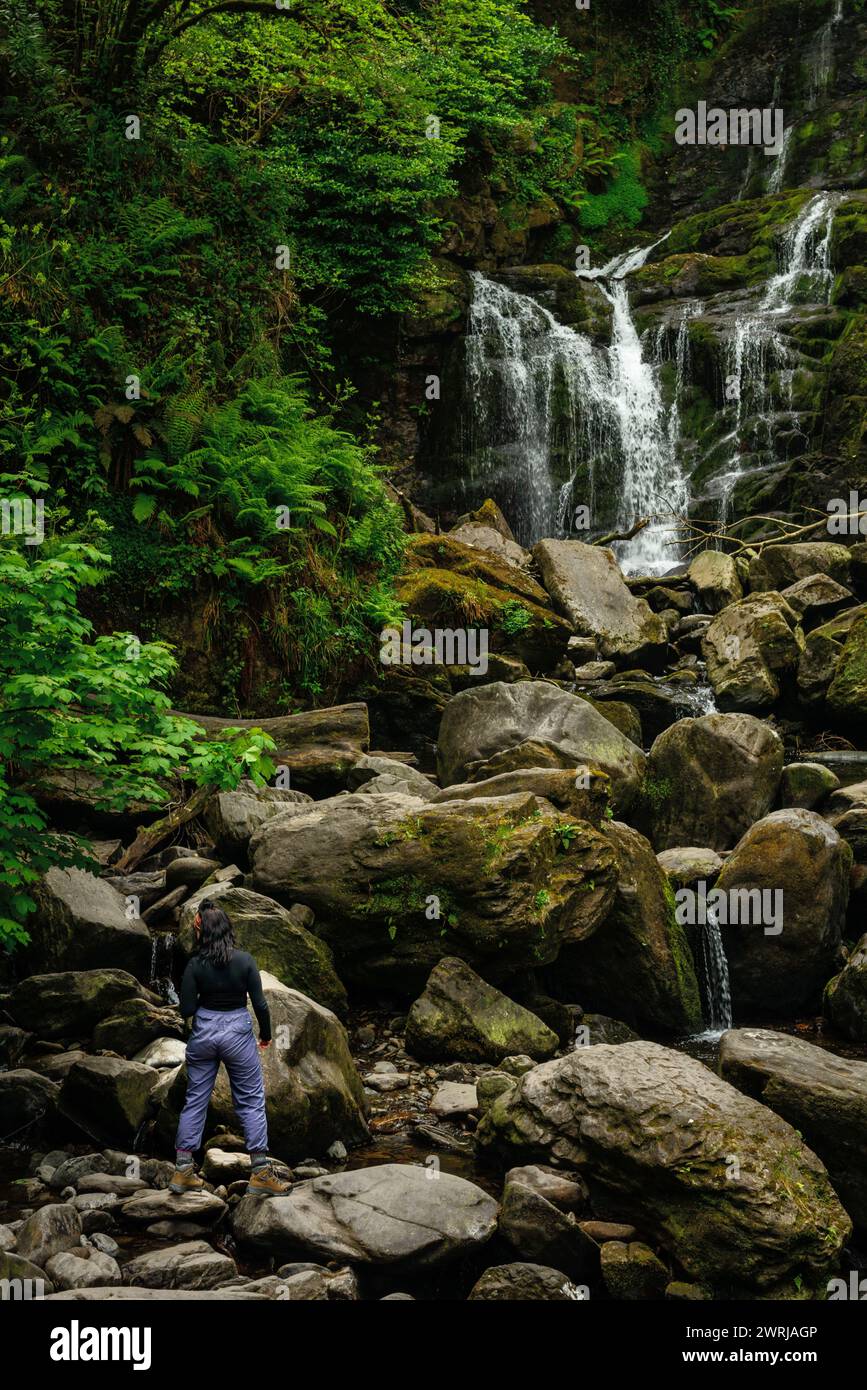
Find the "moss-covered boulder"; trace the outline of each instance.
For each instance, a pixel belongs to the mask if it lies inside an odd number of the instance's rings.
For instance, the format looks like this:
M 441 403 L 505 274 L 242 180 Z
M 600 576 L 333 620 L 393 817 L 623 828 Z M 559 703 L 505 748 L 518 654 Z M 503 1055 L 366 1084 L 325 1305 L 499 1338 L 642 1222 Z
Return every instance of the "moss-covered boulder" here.
M 710 1285 L 721 1296 L 807 1297 L 821 1295 L 851 1230 L 851 1223 L 832 1187 L 824 1166 L 791 1125 L 687 1055 L 647 1041 L 585 1048 L 536 1067 L 491 1102 L 476 1133 L 483 1148 L 502 1154 L 508 1162 L 554 1162 L 573 1168 L 610 1195 L 620 1219 L 631 1221 L 679 1262 L 690 1278 Z
M 148 1044 L 159 1038 L 182 1038 L 183 1034 L 181 1016 L 175 1008 L 168 1006 L 158 1006 L 145 998 L 133 998 L 120 1003 L 109 1015 L 98 1023 L 93 1034 L 94 1049 L 114 1052 L 130 1060 Z
M 867 1170 L 863 1161 L 867 1143 L 867 1062 L 838 1056 L 803 1039 L 764 1029 L 733 1029 L 724 1034 L 720 1047 L 719 1065 L 720 1075 L 791 1123 L 826 1166 L 836 1192 L 856 1226 L 867 1231 Z
M 413 536 L 408 545 L 405 571 L 396 582 L 397 595 L 412 621 L 428 629 L 477 628 L 487 630 L 489 651 L 515 655 L 535 671 L 552 670 L 564 654 L 572 629 L 555 611 L 545 590 L 514 564 L 489 550 L 465 544 L 452 536 Z
M 700 1031 L 702 1020 L 701 1001 L 693 962 L 683 929 L 676 920 L 674 894 L 648 840 L 633 828 L 613 821 L 603 832 L 617 854 L 617 890 L 612 909 L 597 931 L 581 942 L 566 946 L 548 975 L 552 986 L 561 997 L 580 1000 L 582 1007 L 622 1019 L 632 1026 L 679 1033 Z
M 782 807 L 798 807 L 806 809 L 812 809 L 823 801 L 840 785 L 838 777 L 832 770 L 821 764 L 806 761 L 787 765 L 783 770 L 780 785 L 779 799 Z
M 750 592 L 779 591 L 797 581 L 816 574 L 822 574 L 830 577 L 843 586 L 847 586 L 850 578 L 850 555 L 847 546 L 831 541 L 817 541 L 789 544 L 766 545 L 750 562 L 749 577 Z
M 574 821 L 534 794 L 520 793 L 502 797 L 430 803 L 402 794 L 344 796 L 320 803 L 305 815 L 265 824 L 251 842 L 254 888 L 280 900 L 305 903 L 316 913 L 316 933 L 331 945 L 342 978 L 365 986 L 389 986 L 402 994 L 419 992 L 434 966 L 445 956 L 458 956 L 490 979 L 552 961 L 566 940 L 578 939 L 596 928 L 612 903 L 616 871 L 614 850 L 588 822 Z
M 729 713 L 682 720 L 661 734 L 650 751 L 639 807 L 640 819 L 657 851 L 698 844 L 719 851 L 730 849 L 750 826 L 769 811 L 777 795 L 785 751 L 780 736 L 753 715 Z
M 33 975 L 18 984 L 6 1002 L 6 1009 L 20 1026 L 45 1039 L 74 1038 L 81 1040 L 89 1039 L 96 1025 L 127 1001 L 138 998 L 157 1006 L 161 1003 L 159 996 L 144 990 L 136 978 L 124 971 L 112 969 L 97 969 L 86 971 L 68 971 L 44 975 Z
M 460 959 L 445 956 L 431 972 L 423 993 L 413 1004 L 407 1017 L 406 1048 L 417 1059 L 499 1062 L 506 1056 L 525 1055 L 539 1061 L 551 1057 L 557 1049 L 558 1037 L 535 1015 L 487 983 Z
M 754 595 L 728 605 L 717 616 L 702 637 L 702 649 L 707 665 L 707 676 L 723 709 L 757 710 L 769 708 L 780 698 L 782 680 L 789 675 L 794 678 L 805 640 L 796 614 L 778 592 L 768 592 Z
M 722 551 L 705 550 L 692 561 L 689 570 L 689 579 L 704 610 L 709 613 L 716 613 L 729 604 L 742 598 L 743 590 L 734 557 Z
M 856 725 L 863 726 L 867 721 L 867 615 L 853 623 L 837 663 L 827 695 L 828 706 L 835 719 L 842 721 L 847 720 Z
M 225 912 L 231 923 L 237 946 L 253 955 L 261 970 L 267 971 L 283 984 L 302 993 L 341 1016 L 345 1015 L 348 1005 L 346 991 L 335 970 L 332 953 L 328 945 L 308 929 L 313 920 L 308 908 L 296 906 L 287 909 L 270 898 L 243 888 L 220 884 L 197 892 L 185 904 L 181 914 L 178 944 L 181 952 L 190 957 L 195 949 L 194 918 L 203 898 L 208 897 Z
M 151 1093 L 157 1084 L 158 1074 L 155 1069 L 132 1061 L 106 1056 L 92 1056 L 73 1064 L 62 1083 L 58 1105 L 61 1114 L 97 1143 L 122 1145 L 129 1151 L 151 1109 Z
M 792 808 L 775 811 L 749 828 L 725 863 L 715 887 L 727 896 L 729 921 L 721 926 L 728 961 L 732 1000 L 736 1010 L 758 1009 L 773 1015 L 787 1015 L 798 1009 L 818 1006 L 824 984 L 838 967 L 842 932 L 848 900 L 852 851 L 828 822 L 813 811 Z

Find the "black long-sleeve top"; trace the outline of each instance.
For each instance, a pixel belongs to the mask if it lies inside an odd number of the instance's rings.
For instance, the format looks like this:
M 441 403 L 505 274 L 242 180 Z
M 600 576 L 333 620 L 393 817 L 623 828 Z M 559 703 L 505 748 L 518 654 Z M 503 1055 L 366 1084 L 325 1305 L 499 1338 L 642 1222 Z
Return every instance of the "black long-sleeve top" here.
M 189 1019 L 199 1007 L 226 1012 L 246 1007 L 248 994 L 259 1024 L 260 1040 L 268 1043 L 271 1039 L 270 1012 L 264 995 L 259 971 L 253 956 L 246 952 L 235 949 L 227 965 L 219 966 L 199 956 L 193 956 L 185 969 L 180 990 L 180 1011 L 185 1019 Z

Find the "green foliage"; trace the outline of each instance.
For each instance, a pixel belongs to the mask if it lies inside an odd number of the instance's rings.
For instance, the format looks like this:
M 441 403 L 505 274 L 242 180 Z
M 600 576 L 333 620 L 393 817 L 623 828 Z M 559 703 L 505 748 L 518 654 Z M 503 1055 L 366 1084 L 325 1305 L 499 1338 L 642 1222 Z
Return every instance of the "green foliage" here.
M 532 615 L 518 600 L 510 600 L 502 605 L 499 614 L 499 624 L 503 632 L 511 636 L 520 635 L 526 632 L 532 625 Z
M 648 201 L 648 196 L 641 179 L 641 145 L 633 144 L 619 159 L 618 168 L 610 185 L 604 192 L 597 194 L 588 194 L 581 206 L 580 213 L 581 226 L 589 231 L 610 227 L 615 230 L 625 230 L 635 227 L 639 224 Z
M 80 590 L 98 583 L 110 558 L 91 545 L 61 543 L 35 559 L 11 538 L 0 545 L 0 944 L 26 941 L 25 920 L 34 907 L 32 886 L 51 865 L 89 864 L 84 843 L 49 832 L 36 798 L 41 785 L 58 773 L 82 769 L 95 778 L 95 805 L 104 809 L 121 809 L 135 799 L 160 805 L 167 800 L 166 784 L 183 777 L 197 785 L 229 789 L 244 775 L 262 784 L 274 769 L 267 756 L 274 742 L 260 731 L 229 730 L 224 741 L 208 742 L 197 723 L 169 714 L 170 700 L 163 690 L 175 663 L 164 643 L 144 643 L 126 632 L 97 636 L 77 605 Z

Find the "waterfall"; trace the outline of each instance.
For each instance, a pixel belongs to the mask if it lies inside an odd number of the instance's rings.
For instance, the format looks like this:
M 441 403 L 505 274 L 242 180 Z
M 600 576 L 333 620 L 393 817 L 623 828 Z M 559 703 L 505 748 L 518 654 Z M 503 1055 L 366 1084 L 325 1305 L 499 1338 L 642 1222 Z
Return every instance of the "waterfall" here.
M 580 332 L 559 323 L 549 311 L 532 298 L 474 271 L 466 348 L 468 417 L 463 444 L 474 462 L 468 472 L 481 469 L 511 517 L 518 540 L 527 545 L 546 535 L 569 534 L 577 504 L 588 506 L 595 529 L 626 530 L 639 518 L 685 509 L 688 498 L 686 483 L 677 465 L 671 425 L 660 390 L 657 365 L 645 357 L 630 309 L 624 277 L 644 263 L 651 247 L 622 255 L 587 277 L 597 279 L 612 308 L 612 337 L 609 347 L 596 345 Z M 619 543 L 621 565 L 628 571 L 652 572 L 670 567 L 676 557 L 667 543 L 666 527 L 657 520 L 629 543 Z M 678 347 L 681 377 L 685 371 L 687 341 L 685 331 Z
M 701 926 L 701 960 L 705 1002 L 706 1021 L 709 1034 L 720 1034 L 732 1026 L 732 1015 L 728 966 L 718 920 L 714 911 L 708 907 L 706 915 L 707 921 Z
M 794 126 L 788 126 L 784 131 L 780 149 L 775 159 L 774 164 L 767 182 L 767 193 L 778 193 L 782 188 Z
M 616 525 L 618 530 L 627 530 L 637 520 L 648 516 L 657 518 L 631 541 L 615 545 L 622 568 L 628 573 L 650 573 L 663 571 L 675 563 L 676 555 L 671 546 L 669 527 L 659 519 L 660 514 L 677 515 L 687 509 L 688 487 L 679 466 L 659 384 L 657 366 L 643 354 L 642 344 L 633 321 L 625 278 L 645 264 L 650 252 L 665 240 L 665 236 L 648 247 L 627 252 L 596 271 L 580 273 L 581 277 L 595 279 L 613 307 L 612 342 L 608 350 L 611 397 L 622 465 Z
M 745 475 L 740 460 L 742 429 L 748 419 L 759 421 L 768 448 L 772 443 L 774 399 L 770 377 L 775 370 L 791 404 L 792 355 L 778 322 L 799 302 L 827 303 L 834 280 L 829 258 L 834 215 L 842 195 L 821 192 L 808 201 L 780 240 L 778 272 L 768 280 L 755 312 L 738 317 L 728 350 L 725 371 L 727 389 L 734 385 L 735 412 L 734 447 L 729 469 L 717 481 L 716 495 L 720 498 L 721 521 L 726 519 L 730 499 L 738 479 Z
M 843 17 L 843 0 L 835 0 L 835 7 L 831 16 L 820 29 L 806 51 L 808 74 L 807 104 L 814 107 L 828 89 L 834 66 L 834 46 L 836 31 Z
M 474 271 L 465 352 L 466 392 L 460 432 L 466 484 L 479 483 L 505 507 L 520 543 L 529 546 L 542 537 L 626 531 L 641 517 L 653 519 L 634 539 L 613 545 L 625 573 L 661 573 L 678 561 L 669 519 L 688 511 L 690 490 L 681 462 L 681 400 L 689 378 L 689 321 L 707 310 L 699 301 L 687 301 L 662 327 L 640 339 L 630 306 L 626 280 L 666 237 L 653 245 L 621 255 L 596 270 L 579 272 L 579 278 L 594 280 L 611 307 L 611 340 L 606 346 L 559 322 L 538 300 Z M 708 485 L 726 521 L 735 487 L 747 473 L 774 466 L 775 412 L 791 408 L 797 345 L 789 347 L 784 320 L 797 303 L 826 304 L 833 284 L 830 251 L 834 214 L 843 194 L 819 193 L 810 198 L 780 238 L 778 270 L 732 325 L 723 367 L 727 399 L 734 403 L 729 455 Z M 669 406 L 660 387 L 664 360 L 673 361 L 676 381 Z M 764 452 L 749 463 L 743 456 L 746 429 Z
M 572 475 L 577 457 L 594 458 L 606 432 L 608 386 L 601 356 L 587 338 L 555 320 L 550 312 L 531 298 L 475 272 L 471 276 L 473 292 L 468 325 L 466 366 L 469 402 L 468 444 L 474 455 L 481 456 L 485 472 L 499 483 L 495 491 L 508 512 L 518 540 L 525 545 L 568 529 L 568 519 L 562 515 L 566 498 L 555 476 L 555 461 L 562 454 L 564 478 Z

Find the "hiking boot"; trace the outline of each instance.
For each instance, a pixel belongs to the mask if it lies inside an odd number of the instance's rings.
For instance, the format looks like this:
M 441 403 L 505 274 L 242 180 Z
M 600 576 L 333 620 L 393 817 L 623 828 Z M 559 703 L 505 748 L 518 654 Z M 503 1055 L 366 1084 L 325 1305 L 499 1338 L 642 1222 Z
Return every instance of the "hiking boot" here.
M 246 1189 L 246 1195 L 265 1197 L 284 1195 L 289 1192 L 291 1184 L 280 1177 L 275 1167 L 271 1162 L 253 1170 Z
M 169 1188 L 170 1192 L 179 1195 L 201 1192 L 204 1187 L 204 1180 L 197 1174 L 193 1165 L 187 1165 L 183 1167 L 176 1167 Z

